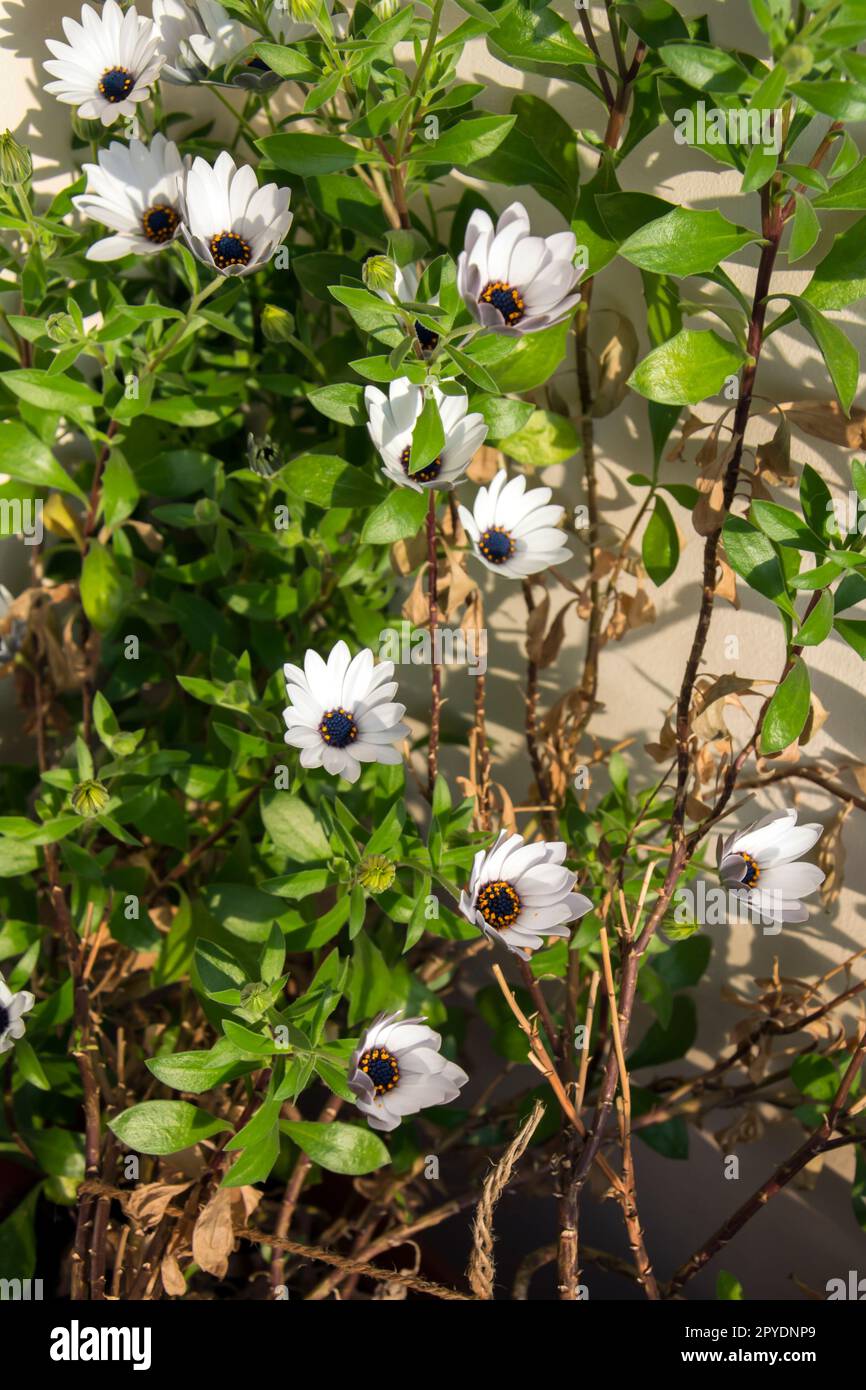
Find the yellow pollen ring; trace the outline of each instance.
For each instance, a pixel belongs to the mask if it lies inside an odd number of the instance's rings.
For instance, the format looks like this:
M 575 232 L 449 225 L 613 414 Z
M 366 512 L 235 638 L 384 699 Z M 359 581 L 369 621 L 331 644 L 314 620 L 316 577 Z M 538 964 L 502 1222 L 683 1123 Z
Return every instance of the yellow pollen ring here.
M 248 243 L 236 233 L 230 230 L 223 230 L 211 238 L 210 249 L 215 264 L 219 269 L 224 269 L 231 265 L 248 265 L 252 255 L 252 250 Z M 220 251 L 220 244 L 225 240 L 231 240 L 237 243 L 240 249 L 238 254 L 228 256 Z
M 481 293 L 481 299 L 488 303 L 492 303 L 494 295 L 498 293 L 512 296 L 513 307 L 504 317 L 508 323 L 512 324 L 520 321 L 525 313 L 525 303 L 518 289 L 512 286 L 506 281 L 499 280 L 488 284 Z
M 760 879 L 761 871 L 759 864 L 754 857 L 744 852 L 740 851 L 740 856 L 744 861 L 747 866 L 743 881 L 748 887 L 752 887 Z
M 381 1076 L 383 1067 L 387 1068 L 390 1074 L 390 1079 L 386 1082 L 378 1082 L 374 1080 L 375 1093 L 380 1095 L 392 1090 L 398 1085 L 400 1074 L 397 1059 L 385 1048 L 376 1048 L 364 1052 L 358 1063 L 359 1069 L 369 1076 L 372 1066 Z

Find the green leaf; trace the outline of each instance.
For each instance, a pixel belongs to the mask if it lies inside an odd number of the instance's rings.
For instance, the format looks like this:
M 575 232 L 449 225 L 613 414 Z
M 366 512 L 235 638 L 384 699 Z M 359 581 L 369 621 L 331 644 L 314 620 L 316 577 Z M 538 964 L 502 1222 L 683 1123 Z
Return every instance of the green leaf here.
M 456 166 L 468 166 L 492 154 L 506 137 L 514 125 L 516 117 L 479 114 L 464 119 L 443 131 L 436 140 L 424 141 L 415 140 L 410 151 L 411 161 L 416 164 L 440 164 Z
M 628 382 L 631 387 L 649 399 L 667 404 L 696 404 L 718 392 L 729 376 L 736 374 L 745 360 L 745 353 L 738 345 L 720 337 L 715 332 L 683 329 L 676 336 L 653 350 L 637 365 Z
M 664 1028 L 659 1022 L 654 1023 L 629 1059 L 629 1069 L 634 1070 L 647 1066 L 661 1065 L 684 1057 L 694 1043 L 697 1033 L 697 1017 L 694 1003 L 688 995 L 679 994 L 674 997 L 670 1023 Z
M 833 630 L 833 596 L 828 588 L 823 593 L 796 635 L 796 646 L 817 646 L 828 638 Z
M 397 487 L 389 494 L 386 499 L 371 511 L 364 524 L 360 539 L 362 544 L 391 544 L 400 539 L 415 536 L 424 522 L 428 505 L 428 493 Z
M 15 1046 L 14 1053 L 16 1065 L 22 1077 L 39 1090 L 46 1091 L 51 1090 L 51 1085 L 39 1060 L 33 1048 L 26 1038 L 20 1038 Z
M 805 464 L 802 472 L 799 491 L 800 503 L 806 523 L 817 536 L 826 539 L 832 532 L 832 525 L 835 521 L 832 495 L 826 483 L 811 465 Z
M 769 181 L 775 173 L 778 163 L 778 156 L 774 150 L 758 144 L 752 146 L 746 161 L 741 188 L 741 193 L 748 193 L 763 188 Z
M 543 384 L 550 378 L 565 356 L 571 322 L 567 321 L 520 337 L 517 341 L 494 334 L 485 335 L 475 340 L 464 355 L 484 367 L 490 383 L 483 388 L 498 391 L 503 394 L 530 391 Z
M 133 513 L 140 495 L 140 488 L 132 471 L 121 454 L 113 449 L 106 463 L 102 480 L 102 498 L 103 520 L 106 527 L 113 528 Z
M 693 43 L 664 44 L 659 50 L 659 56 L 670 71 L 695 90 L 725 93 L 739 93 L 753 90 L 756 84 L 745 68 L 734 55 L 712 46 Z
M 723 527 L 723 542 L 728 560 L 735 572 L 743 578 L 751 588 L 776 604 L 792 617 L 797 616 L 787 595 L 785 578 L 779 558 L 772 542 L 760 531 L 743 518 L 729 515 Z
M 325 174 L 341 171 L 369 158 L 363 151 L 334 136 L 314 133 L 299 133 L 294 132 L 270 135 L 257 142 L 258 148 L 279 168 L 301 176 Z
M 308 394 L 310 402 L 321 414 L 342 424 L 359 425 L 366 422 L 366 412 L 364 406 L 364 388 L 353 383 L 338 383 L 333 385 L 315 389 Z
M 794 193 L 796 208 L 788 248 L 788 260 L 792 263 L 802 258 L 812 249 L 820 234 L 820 225 L 819 220 L 810 200 L 800 193 Z
M 862 210 L 866 208 L 866 159 L 861 159 L 852 169 L 841 178 L 825 193 L 819 194 L 814 201 L 814 207 L 825 209 Z
M 723 1270 L 718 1273 L 716 1284 L 716 1299 L 723 1301 L 744 1301 L 744 1292 L 742 1284 L 729 1272 Z
M 445 446 L 445 434 L 435 397 L 432 393 L 425 399 L 420 413 L 413 428 L 409 465 L 409 475 L 414 474 L 438 458 Z
M 220 1184 L 220 1188 L 231 1188 L 247 1186 L 266 1181 L 278 1159 L 280 1148 L 280 1136 L 279 1125 L 275 1120 L 264 1134 L 257 1142 L 248 1144 L 240 1156 L 226 1173 Z
M 251 884 L 235 884 L 218 882 L 205 889 L 204 899 L 208 910 L 228 933 L 245 941 L 263 942 L 269 939 L 273 922 L 285 914 L 285 904 L 280 898 L 268 894 Z
M 620 255 L 643 270 L 682 277 L 709 271 L 747 245 L 759 239 L 757 235 L 728 221 L 716 211 L 695 211 L 684 208 L 676 208 L 671 212 L 644 225 L 625 240 L 619 248 Z
M 254 44 L 255 53 L 273 72 L 282 77 L 307 81 L 315 80 L 319 74 L 309 58 L 293 45 L 283 45 L 271 42 L 258 42 Z
M 39 409 L 74 418 L 88 417 L 93 409 L 102 403 L 102 397 L 83 381 L 63 375 L 33 368 L 0 372 L 0 379 L 16 396 Z
M 391 1161 L 388 1150 L 380 1138 L 366 1127 L 339 1122 L 325 1123 L 309 1121 L 280 1121 L 280 1127 L 306 1155 L 322 1168 L 337 1173 L 356 1176 L 375 1171 Z
M 789 89 L 817 112 L 848 123 L 866 120 L 866 87 L 856 82 L 832 79 L 793 82 Z
M 260 1058 L 248 1056 L 227 1038 L 219 1038 L 211 1049 L 161 1054 L 146 1061 L 146 1066 L 161 1083 L 179 1091 L 198 1094 L 249 1073 L 260 1066 Z
M 760 751 L 765 756 L 780 752 L 798 739 L 804 728 L 811 709 L 811 689 L 808 669 L 801 658 L 796 658 L 790 671 L 778 687 L 771 700 L 764 719 L 760 740 Z
M 838 587 L 834 596 L 835 612 L 841 612 L 863 601 L 866 596 L 866 577 L 859 574 L 851 574 L 846 577 Z
M 109 1120 L 109 1126 L 121 1141 L 133 1150 L 150 1155 L 166 1155 L 175 1153 L 217 1133 L 232 1129 L 228 1123 L 210 1115 L 188 1101 L 145 1101 L 131 1107 Z
M 862 659 L 866 661 L 866 621 L 853 619 L 837 619 L 834 624 L 834 629 L 838 634 Z
M 218 461 L 207 453 L 191 449 L 158 451 L 135 463 L 134 470 L 135 479 L 142 491 L 161 497 L 174 498 L 186 497 L 194 493 L 207 491 L 213 482 L 219 467 Z
M 330 859 L 331 853 L 328 839 L 313 810 L 300 798 L 282 790 L 267 790 L 262 796 L 260 803 L 261 814 L 264 825 L 276 847 L 295 863 L 312 863 Z
M 778 504 L 757 499 L 750 505 L 749 518 L 771 541 L 780 542 L 791 541 L 799 548 L 822 554 L 826 549 L 826 545 L 804 522 L 795 512 Z
M 564 416 L 542 409 L 536 409 L 525 424 L 515 433 L 501 440 L 499 446 L 505 454 L 517 461 L 533 467 L 542 468 L 566 461 L 580 450 L 580 441 L 575 428 L 571 421 Z
M 838 326 L 831 322 L 805 298 L 791 295 L 777 295 L 773 297 L 787 299 L 802 325 L 813 339 L 821 352 L 843 410 L 847 416 L 857 388 L 859 376 L 859 359 L 857 351 L 845 334 Z
M 25 1279 L 32 1278 L 36 1269 L 37 1250 L 35 1228 L 36 1209 L 42 1187 L 42 1183 L 36 1182 L 27 1195 L 0 1224 L 0 1267 L 6 1277 Z
M 593 64 L 595 60 L 591 50 L 576 37 L 573 26 L 546 5 L 533 5 L 525 0 L 519 0 L 507 12 L 503 19 L 487 37 L 488 47 L 496 57 L 519 68 L 569 80 L 577 80 L 581 68 Z
M 866 296 L 866 218 L 860 218 L 847 229 L 835 237 L 830 250 L 816 268 L 809 283 L 803 293 L 803 298 L 820 310 L 841 310 Z
M 520 432 L 535 412 L 532 403 L 502 396 L 476 393 L 470 397 L 467 411 L 480 413 L 487 426 L 487 441 L 493 442 L 505 439 Z
M 712 949 L 712 939 L 706 935 L 696 934 L 688 938 L 669 946 L 667 950 L 652 957 L 652 965 L 657 975 L 665 981 L 673 992 L 696 985 L 705 973 L 708 965 Z
M 680 550 L 677 529 L 669 509 L 663 499 L 657 495 L 655 499 L 653 511 L 643 535 L 642 548 L 642 556 L 644 565 L 650 578 L 657 586 L 661 586 L 674 572 L 678 562 Z
M 46 488 L 54 488 L 73 495 L 83 502 L 87 501 L 86 495 L 70 477 L 62 466 L 53 456 L 49 448 L 20 422 L 13 420 L 0 421 L 0 460 L 3 472 L 11 478 Z
M 126 597 L 126 584 L 112 552 L 97 542 L 92 540 L 83 563 L 80 584 L 81 601 L 86 615 L 97 631 L 107 631 L 117 620 L 123 611 Z
M 322 508 L 368 506 L 371 500 L 371 479 L 362 470 L 334 456 L 319 454 L 303 454 L 284 465 L 278 476 L 292 497 L 298 500 L 312 503 Z
M 656 49 L 662 45 L 689 38 L 689 32 L 685 22 L 667 0 L 633 0 L 632 3 L 617 3 L 616 9 L 635 34 L 650 47 Z
M 791 1078 L 795 1086 L 805 1095 L 811 1099 L 826 1103 L 832 1102 L 841 1081 L 839 1069 L 830 1057 L 810 1053 L 797 1057 L 791 1069 Z
M 488 393 L 495 393 L 498 389 L 497 381 L 489 372 L 468 353 L 456 349 L 453 345 L 449 345 L 446 350 L 448 355 L 459 369 L 472 383 Z

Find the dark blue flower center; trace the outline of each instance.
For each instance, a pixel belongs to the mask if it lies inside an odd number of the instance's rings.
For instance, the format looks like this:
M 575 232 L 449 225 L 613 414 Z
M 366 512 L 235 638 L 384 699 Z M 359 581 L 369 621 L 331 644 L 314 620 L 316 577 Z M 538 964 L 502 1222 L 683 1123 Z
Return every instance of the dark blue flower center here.
M 257 56 L 247 62 L 246 67 L 267 73 L 272 71 L 270 67 L 259 57 Z
M 745 868 L 741 883 L 747 887 L 751 888 L 759 880 L 761 871 L 757 861 L 750 855 L 740 851 L 740 857 L 744 860 Z
M 122 101 L 132 89 L 134 84 L 134 79 L 127 69 L 119 66 L 104 71 L 98 84 L 100 93 L 109 103 L 116 103 Z
M 423 351 L 428 352 L 433 351 L 437 346 L 439 342 L 439 335 L 416 321 L 414 326 L 417 339 Z
M 171 240 L 179 224 L 179 218 L 174 209 L 167 205 L 152 205 L 142 215 L 142 224 L 145 235 L 148 239 L 156 244 L 161 245 Z
M 376 1093 L 380 1095 L 395 1088 L 399 1080 L 400 1075 L 397 1060 L 387 1049 L 379 1047 L 365 1051 L 358 1063 L 360 1069 L 369 1077 L 375 1088 Z
M 505 323 L 512 326 L 518 323 L 525 315 L 525 304 L 519 290 L 504 281 L 488 282 L 480 296 L 481 300 L 492 305 L 497 309 Z
M 493 881 L 484 885 L 478 894 L 477 907 L 485 921 L 492 927 L 500 929 L 510 926 L 517 920 L 521 910 L 521 900 L 512 885 L 505 881 Z
M 325 713 L 320 722 L 319 731 L 323 740 L 330 746 L 337 749 L 342 749 L 355 742 L 358 736 L 358 728 L 350 713 L 340 706 Z
M 485 531 L 480 538 L 478 543 L 479 549 L 484 558 L 493 564 L 498 565 L 502 564 L 514 555 L 516 547 L 515 542 L 508 532 L 500 527 L 492 527 Z
M 409 466 L 410 462 L 411 446 L 407 446 L 401 453 L 400 463 L 405 474 L 415 481 L 423 483 L 432 482 L 438 477 L 442 467 L 441 458 L 437 458 L 421 469 L 411 474 Z
M 210 245 L 211 254 L 215 265 L 221 269 L 240 264 L 245 265 L 249 264 L 252 254 L 250 246 L 235 232 L 225 230 L 213 236 Z

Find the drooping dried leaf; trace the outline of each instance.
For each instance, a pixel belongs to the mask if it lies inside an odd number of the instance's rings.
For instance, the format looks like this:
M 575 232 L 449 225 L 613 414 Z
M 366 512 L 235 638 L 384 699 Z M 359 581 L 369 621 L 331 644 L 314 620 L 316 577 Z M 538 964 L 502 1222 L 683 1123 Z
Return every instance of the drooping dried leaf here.
M 164 1256 L 161 1264 L 160 1271 L 163 1286 L 166 1293 L 172 1297 L 183 1297 L 186 1292 L 186 1282 L 175 1254 L 169 1253 Z
M 179 1183 L 154 1182 L 141 1185 L 131 1191 L 126 1204 L 127 1213 L 139 1224 L 147 1229 L 157 1225 L 169 1207 L 191 1186 L 191 1182 Z
M 632 323 L 622 315 L 616 314 L 617 325 L 612 335 L 600 352 L 598 363 L 599 373 L 592 411 L 593 416 L 601 418 L 613 412 L 621 403 L 628 393 L 627 381 L 636 363 L 639 350 L 638 338 Z
M 210 1200 L 198 1216 L 193 1232 L 192 1243 L 193 1258 L 202 1269 L 220 1279 L 225 1277 L 234 1243 L 232 1216 L 232 1189 L 219 1189 Z
M 780 408 L 790 422 L 803 433 L 843 447 L 854 449 L 866 447 L 866 410 L 860 407 L 851 407 L 850 417 L 845 417 L 836 399 L 821 401 L 799 401 L 782 404 Z

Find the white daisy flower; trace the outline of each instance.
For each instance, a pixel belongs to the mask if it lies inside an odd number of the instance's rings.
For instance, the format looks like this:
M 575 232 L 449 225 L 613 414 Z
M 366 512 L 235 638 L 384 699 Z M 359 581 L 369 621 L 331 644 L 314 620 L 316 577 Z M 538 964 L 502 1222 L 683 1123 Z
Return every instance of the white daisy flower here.
M 823 825 L 813 823 L 797 826 L 797 812 L 793 810 L 772 811 L 743 832 L 736 832 L 719 843 L 719 875 L 723 885 L 744 895 L 746 907 L 759 913 L 762 918 L 777 921 L 800 922 L 807 920 L 808 914 L 800 899 L 816 891 L 826 876 L 816 864 L 800 862 L 800 856 L 812 849 L 823 833 Z
M 33 1008 L 35 1001 L 34 995 L 28 991 L 21 991 L 13 994 L 4 980 L 0 975 L 0 1054 L 9 1051 L 17 1040 L 24 1036 L 25 1030 L 23 1016 Z
M 404 266 L 395 266 L 396 273 L 393 295 L 401 304 L 417 303 L 420 279 L 414 265 L 410 263 Z M 440 335 L 426 327 L 416 320 L 414 330 L 419 345 L 425 354 L 433 352 L 439 344 Z M 377 291 L 381 298 L 392 303 L 392 296 L 385 291 Z M 434 305 L 438 305 L 438 294 L 426 302 Z
M 574 232 L 567 231 L 544 238 L 531 235 L 528 214 L 521 203 L 515 202 L 501 214 L 495 227 L 486 211 L 478 209 L 471 215 L 465 232 L 464 249 L 458 257 L 457 282 L 460 294 L 475 319 L 492 330 L 514 336 L 537 331 L 560 321 L 569 315 L 582 296 L 574 291 L 581 274 L 573 264 L 577 247 Z
M 427 1026 L 423 1018 L 404 1018 L 398 1013 L 379 1015 L 366 1031 L 353 1055 L 349 1068 L 348 1085 L 357 1097 L 357 1104 L 373 1129 L 389 1132 L 397 1128 L 404 1116 L 414 1114 L 425 1108 L 454 1101 L 468 1080 L 467 1072 L 441 1055 L 441 1036 Z
M 462 523 L 473 544 L 474 553 L 488 569 L 515 578 L 527 577 L 570 558 L 566 537 L 558 527 L 565 510 L 558 504 L 549 504 L 552 493 L 548 487 L 539 487 L 527 492 L 524 475 L 517 475 L 508 482 L 506 470 L 501 469 L 488 487 L 480 487 L 471 512 L 461 504 L 459 512 Z
M 397 691 L 393 663 L 385 660 L 374 667 L 373 651 L 363 648 L 353 659 L 344 640 L 335 644 L 326 663 L 313 649 L 306 652 L 303 669 L 286 662 L 284 670 L 290 706 L 282 712 L 287 726 L 285 741 L 301 750 L 300 761 L 305 768 L 323 766 L 330 775 L 341 775 L 350 783 L 358 780 L 363 762 L 397 765 L 403 758 L 397 744 L 409 734 L 408 726 L 401 722 L 406 706 L 392 701 Z
M 160 34 L 160 48 L 166 59 L 165 77 L 174 82 L 185 83 L 212 80 L 213 73 L 231 63 L 244 50 L 264 36 L 239 20 L 215 0 L 153 0 L 153 15 Z M 311 37 L 316 32 L 314 24 L 293 22 L 281 0 L 274 0 L 267 17 L 268 27 L 276 42 L 286 45 Z M 257 55 L 235 72 L 229 85 L 265 89 L 282 81 Z M 326 0 L 328 13 L 334 0 Z
M 470 461 L 486 435 L 488 427 L 479 413 L 467 414 L 468 399 L 465 395 L 449 396 L 434 385 L 433 390 L 445 437 L 445 444 L 437 458 L 418 471 L 410 474 L 409 467 L 413 430 L 424 405 L 424 390 L 405 377 L 389 383 L 388 395 L 373 385 L 365 388 L 369 435 L 383 462 L 383 472 L 390 481 L 417 491 L 450 489 L 463 478 Z
M 569 938 L 568 924 L 582 917 L 594 905 L 583 895 L 573 891 L 577 875 L 563 866 L 567 848 L 564 842 L 525 842 L 522 835 L 501 831 L 492 849 L 479 851 L 475 856 L 468 889 L 461 893 L 460 909 L 466 919 L 481 929 L 489 938 L 500 941 L 514 953 L 526 960 L 550 936 Z
M 255 171 L 248 165 L 237 166 L 229 153 L 223 150 L 212 167 L 201 157 L 197 157 L 184 174 L 182 182 L 182 229 L 184 237 L 198 259 L 225 275 L 244 275 L 252 273 L 268 262 L 287 234 L 294 216 L 289 210 L 290 191 L 271 183 L 258 188 Z
M 152 20 L 138 14 L 134 4 L 124 14 L 116 0 L 107 0 L 99 13 L 87 4 L 82 6 L 80 23 L 70 18 L 62 18 L 62 25 L 69 43 L 47 39 L 47 45 L 54 57 L 43 65 L 57 80 L 46 85 L 45 89 L 63 102 L 77 106 L 79 116 L 85 119 L 100 119 L 106 127 L 120 117 L 134 117 L 137 104 L 147 98 L 150 88 L 158 79 L 163 62 L 157 30 Z
M 149 147 L 134 138 L 128 146 L 115 142 L 98 153 L 98 164 L 83 165 L 88 180 L 86 192 L 72 199 L 73 203 L 83 214 L 116 230 L 115 234 L 92 244 L 86 258 L 99 261 L 113 260 L 131 253 L 147 255 L 157 253 L 176 238 L 181 229 L 180 192 L 183 164 L 176 145 L 157 132 Z

